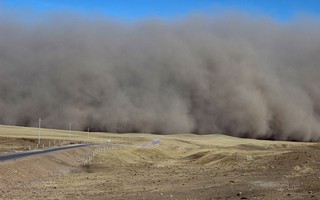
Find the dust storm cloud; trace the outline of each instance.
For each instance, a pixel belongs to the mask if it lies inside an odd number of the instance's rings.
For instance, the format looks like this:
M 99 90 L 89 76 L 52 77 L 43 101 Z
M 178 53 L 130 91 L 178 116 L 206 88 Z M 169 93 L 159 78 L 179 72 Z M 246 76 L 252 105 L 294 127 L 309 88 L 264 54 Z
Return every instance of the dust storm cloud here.
M 253 19 L 247 16 L 235 15 L 214 18 L 206 17 L 190 17 L 172 22 L 168 22 L 154 19 L 131 23 L 120 22 L 104 19 L 95 19 L 66 14 L 54 16 L 47 16 L 41 20 L 32 22 L 4 15 L 0 16 L 0 124 L 37 126 L 37 119 L 41 116 L 46 127 L 67 129 L 69 121 L 73 123 L 73 127 L 80 130 L 89 129 L 99 131 L 126 132 L 143 132 L 167 134 L 180 133 L 214 134 L 219 133 L 243 137 L 261 138 L 283 140 L 320 141 L 320 22 L 312 19 L 301 19 L 281 24 L 268 19 Z

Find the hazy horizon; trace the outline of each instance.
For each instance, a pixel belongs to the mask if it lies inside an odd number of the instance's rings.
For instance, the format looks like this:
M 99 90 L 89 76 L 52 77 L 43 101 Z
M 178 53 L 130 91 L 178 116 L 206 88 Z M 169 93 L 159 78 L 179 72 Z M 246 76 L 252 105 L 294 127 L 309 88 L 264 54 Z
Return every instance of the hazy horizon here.
M 38 118 L 42 118 L 44 127 L 67 129 L 70 121 L 76 130 L 88 130 L 119 132 L 141 132 L 166 134 L 183 133 L 210 134 L 219 133 L 243 137 L 285 140 L 320 141 L 320 56 L 320 25 L 317 17 L 309 16 L 302 16 L 284 23 L 274 19 L 261 16 L 256 17 L 239 11 L 214 16 L 199 14 L 168 20 L 153 18 L 130 22 L 111 19 L 104 16 L 89 16 L 74 12 L 57 12 L 37 15 L 41 19 L 35 20 L 19 14 L 3 12 L 0 16 L 0 124 L 31 126 L 37 126 Z

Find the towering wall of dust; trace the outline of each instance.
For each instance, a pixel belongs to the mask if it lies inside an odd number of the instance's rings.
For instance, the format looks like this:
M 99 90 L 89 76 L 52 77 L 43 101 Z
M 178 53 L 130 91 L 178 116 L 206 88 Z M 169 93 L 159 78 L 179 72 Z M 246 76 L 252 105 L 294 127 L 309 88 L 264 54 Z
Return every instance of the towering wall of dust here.
M 69 122 L 73 122 L 73 127 L 79 129 L 91 128 L 99 131 L 172 133 L 191 132 L 200 134 L 223 133 L 243 137 L 285 139 L 311 141 L 320 140 L 320 24 L 317 20 L 303 19 L 284 24 L 262 19 L 253 20 L 244 16 L 234 16 L 215 18 L 189 18 L 171 23 L 155 20 L 128 24 L 100 19 L 90 19 L 66 14 L 32 22 L 2 15 L 0 19 L 0 124 L 37 126 L 37 118 L 42 117 L 44 126 L 55 128 L 67 128 Z

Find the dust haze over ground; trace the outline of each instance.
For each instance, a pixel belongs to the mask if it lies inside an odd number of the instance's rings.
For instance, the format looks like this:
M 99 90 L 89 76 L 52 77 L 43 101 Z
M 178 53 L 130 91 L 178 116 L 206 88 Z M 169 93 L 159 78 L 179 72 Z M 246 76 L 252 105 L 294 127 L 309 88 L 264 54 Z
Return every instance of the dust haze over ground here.
M 30 20 L 17 16 L 6 14 L 0 15 L 0 124 L 36 126 L 38 117 L 43 118 L 43 127 L 68 129 L 68 122 L 72 122 L 75 129 L 84 130 L 88 127 L 97 131 L 128 132 L 146 132 L 167 134 L 188 132 L 200 134 L 220 133 L 243 137 L 261 138 L 283 140 L 320 141 L 320 24 L 318 20 L 310 18 L 303 18 L 282 24 L 266 18 L 254 18 L 240 14 L 233 14 L 217 17 L 192 16 L 171 22 L 153 19 L 133 23 L 114 21 L 106 18 L 88 17 L 67 13 L 44 15 L 40 20 Z

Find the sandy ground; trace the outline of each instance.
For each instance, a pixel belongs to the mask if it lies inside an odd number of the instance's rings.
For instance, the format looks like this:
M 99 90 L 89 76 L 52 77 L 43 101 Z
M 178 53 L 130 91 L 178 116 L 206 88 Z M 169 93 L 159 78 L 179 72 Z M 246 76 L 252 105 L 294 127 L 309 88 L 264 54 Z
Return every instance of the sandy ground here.
M 184 135 L 174 136 L 156 136 L 161 139 L 161 145 L 143 148 L 133 147 L 106 151 L 98 154 L 90 165 L 81 165 L 81 159 L 86 152 L 71 152 L 80 160 L 74 162 L 70 152 L 54 158 L 48 155 L 41 158 L 31 158 L 40 160 L 44 162 L 51 161 L 50 168 L 41 170 L 49 172 L 57 171 L 51 175 L 42 175 L 35 181 L 28 174 L 24 174 L 26 180 L 9 188 L 1 189 L 0 198 L 5 199 L 134 199 L 279 199 L 320 199 L 320 144 L 314 143 L 277 142 L 235 138 L 221 135 L 204 136 Z M 1 175 L 14 168 L 18 168 L 28 162 L 27 168 L 33 169 L 35 165 L 35 160 L 25 159 L 20 161 L 10 162 L 11 166 L 4 168 L 4 164 L 0 165 Z M 68 160 L 72 163 L 66 164 L 60 160 Z M 142 133 L 135 137 L 143 138 Z M 142 141 L 132 140 L 136 144 Z M 152 136 L 144 135 L 149 140 Z M 10 175 L 7 180 L 10 182 Z

